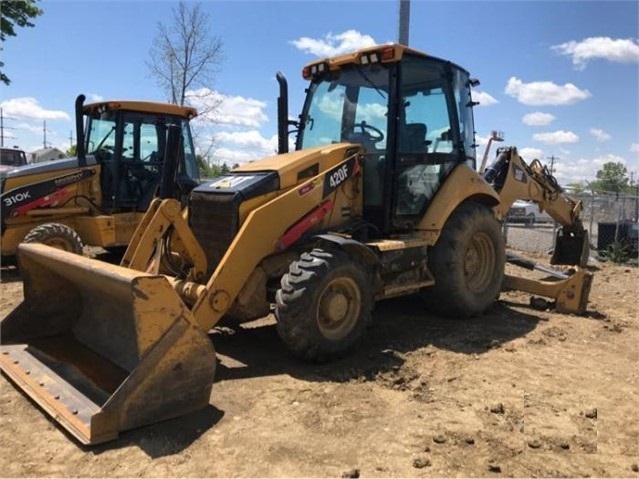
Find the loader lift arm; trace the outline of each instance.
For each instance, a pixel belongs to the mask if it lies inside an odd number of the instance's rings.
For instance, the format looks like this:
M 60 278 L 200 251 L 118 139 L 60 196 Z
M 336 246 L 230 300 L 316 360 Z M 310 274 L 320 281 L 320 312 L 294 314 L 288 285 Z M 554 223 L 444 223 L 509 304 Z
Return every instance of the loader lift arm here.
M 231 306 L 261 260 L 272 254 L 280 251 L 291 243 L 291 237 L 296 238 L 331 210 L 332 203 L 322 185 L 330 180 L 331 172 L 343 168 L 346 164 L 349 180 L 359 172 L 358 153 L 352 153 L 337 165 L 320 173 L 250 212 L 234 239 L 206 284 L 200 282 L 207 268 L 201 248 L 188 225 L 185 215 L 177 214 L 179 203 L 173 199 L 156 200 L 142 222 L 132 244 L 123 259 L 122 265 L 158 274 L 159 266 L 157 258 L 161 253 L 155 252 L 148 245 L 154 245 L 156 250 L 162 247 L 166 235 L 175 234 L 184 248 L 180 256 L 193 259 L 193 266 L 185 278 L 167 278 L 186 304 L 193 306 L 191 311 L 204 332 L 214 327 Z M 278 214 L 283 210 L 287 211 L 286 215 Z M 297 218 L 292 225 L 291 218 Z

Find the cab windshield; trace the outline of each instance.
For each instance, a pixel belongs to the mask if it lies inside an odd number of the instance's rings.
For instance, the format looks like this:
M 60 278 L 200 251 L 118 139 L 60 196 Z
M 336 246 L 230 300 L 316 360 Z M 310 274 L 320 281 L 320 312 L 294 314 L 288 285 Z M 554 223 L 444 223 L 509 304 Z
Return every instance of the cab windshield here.
M 304 111 L 303 119 L 297 141 L 297 150 L 341 142 L 363 143 L 367 150 L 382 150 L 386 148 L 386 142 L 389 81 L 389 70 L 386 66 L 364 67 L 357 65 L 348 65 L 332 76 L 311 84 Z
M 195 180 L 199 180 L 199 175 L 188 120 L 168 115 L 164 116 L 117 110 L 112 110 L 90 116 L 87 128 L 86 149 L 88 154 L 97 156 L 100 161 L 111 161 L 117 157 L 121 161 L 131 161 L 159 167 L 163 163 L 168 131 L 167 124 L 178 124 L 182 125 L 183 143 L 183 159 L 179 162 L 178 173 L 183 174 Z M 118 128 L 122 129 L 120 134 Z

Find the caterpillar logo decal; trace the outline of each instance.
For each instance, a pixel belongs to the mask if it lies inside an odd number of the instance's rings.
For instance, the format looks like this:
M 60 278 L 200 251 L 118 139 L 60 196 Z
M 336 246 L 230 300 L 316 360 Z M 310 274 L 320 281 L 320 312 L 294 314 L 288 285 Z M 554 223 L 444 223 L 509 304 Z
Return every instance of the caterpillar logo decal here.
M 526 173 L 522 169 L 515 165 L 513 165 L 513 170 L 512 168 L 514 179 L 517 181 L 525 183 L 527 182 L 527 177 Z

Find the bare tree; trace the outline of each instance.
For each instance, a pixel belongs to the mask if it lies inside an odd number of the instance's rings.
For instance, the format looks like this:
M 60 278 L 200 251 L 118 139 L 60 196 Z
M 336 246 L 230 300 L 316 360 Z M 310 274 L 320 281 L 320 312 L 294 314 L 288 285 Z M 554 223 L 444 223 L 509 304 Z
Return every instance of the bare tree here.
M 212 30 L 209 15 L 204 11 L 200 3 L 187 3 L 181 0 L 176 8 L 172 10 L 173 14 L 172 23 L 168 26 L 160 22 L 150 52 L 150 60 L 147 65 L 160 86 L 168 94 L 170 103 L 184 105 L 187 100 L 187 91 L 210 95 L 214 78 L 222 59 L 222 40 L 209 34 Z M 205 110 L 209 111 L 215 108 L 220 102 L 206 101 L 200 98 L 195 106 L 207 105 Z

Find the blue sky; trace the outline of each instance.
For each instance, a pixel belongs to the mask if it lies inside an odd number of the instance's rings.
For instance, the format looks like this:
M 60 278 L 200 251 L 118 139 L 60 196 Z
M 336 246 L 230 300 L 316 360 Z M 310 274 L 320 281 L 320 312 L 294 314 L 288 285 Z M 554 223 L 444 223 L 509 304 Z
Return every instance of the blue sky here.
M 474 96 L 482 103 L 474 111 L 479 144 L 484 146 L 491 130 L 503 130 L 508 145 L 516 145 L 526 160 L 555 158 L 556 174 L 561 183 L 593 179 L 604 161 L 621 161 L 639 180 L 639 1 L 445 1 L 411 0 L 410 46 L 461 65 L 482 81 Z M 145 65 L 159 22 L 170 24 L 175 1 L 98 1 L 44 0 L 39 5 L 45 13 L 35 20 L 36 28 L 21 28 L 3 43 L 4 72 L 13 80 L 10 86 L 0 86 L 0 100 L 5 119 L 5 145 L 32 151 L 43 146 L 45 119 L 48 146 L 69 148 L 75 96 L 84 92 L 90 100 L 115 99 L 167 100 Z M 208 122 L 206 137 L 215 139 L 211 162 L 241 163 L 272 154 L 276 148 L 276 100 L 278 88 L 274 73 L 280 69 L 289 80 L 290 116 L 298 116 L 306 84 L 301 77 L 301 67 L 310 60 L 377 43 L 397 41 L 399 0 L 202 1 L 211 21 L 211 34 L 223 42 L 224 58 L 214 84 L 210 85 L 211 94 L 222 101 L 213 126 Z M 477 153 L 480 159 L 484 149 L 481 145 Z

